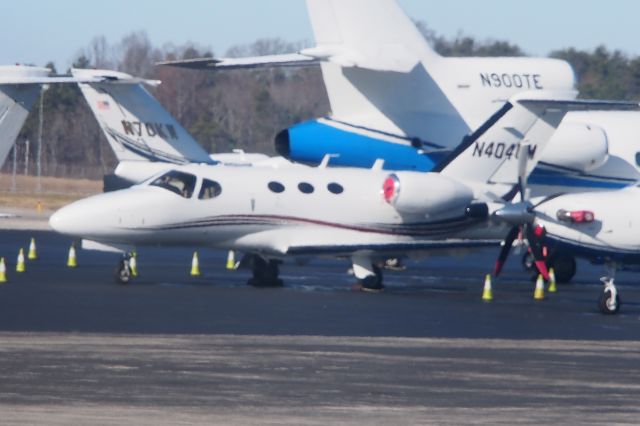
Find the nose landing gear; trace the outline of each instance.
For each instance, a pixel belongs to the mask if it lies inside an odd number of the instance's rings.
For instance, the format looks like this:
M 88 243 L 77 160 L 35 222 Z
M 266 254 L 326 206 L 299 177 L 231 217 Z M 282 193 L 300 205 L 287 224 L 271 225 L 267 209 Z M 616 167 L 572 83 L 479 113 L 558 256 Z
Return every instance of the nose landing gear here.
M 618 313 L 620 308 L 621 302 L 617 289 L 614 284 L 615 274 L 617 269 L 617 265 L 613 263 L 609 263 L 605 265 L 607 273 L 607 276 L 601 278 L 601 280 L 604 285 L 604 289 L 603 294 L 599 297 L 598 304 L 601 312 L 608 315 L 612 315 Z
M 131 264 L 132 253 L 126 253 L 119 261 L 115 271 L 115 279 L 118 284 L 124 285 L 129 284 L 133 277 L 132 269 Z

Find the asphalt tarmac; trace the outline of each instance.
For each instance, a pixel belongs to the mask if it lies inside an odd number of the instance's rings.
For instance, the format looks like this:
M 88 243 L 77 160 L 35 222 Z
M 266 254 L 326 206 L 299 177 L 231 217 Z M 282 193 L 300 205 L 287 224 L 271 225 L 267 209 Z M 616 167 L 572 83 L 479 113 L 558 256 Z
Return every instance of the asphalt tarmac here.
M 635 273 L 621 273 L 617 282 L 624 302 L 619 316 L 602 316 L 596 307 L 601 269 L 581 262 L 574 284 L 563 286 L 542 301 L 533 301 L 533 285 L 513 257 L 501 280 L 494 282 L 494 301 L 481 302 L 483 278 L 495 259 L 491 250 L 460 258 L 441 257 L 408 262 L 406 271 L 385 273 L 386 290 L 378 295 L 353 292 L 346 261 L 320 260 L 304 265 L 288 263 L 281 268 L 285 288 L 257 289 L 246 286 L 250 271 L 226 271 L 226 252 L 200 251 L 201 277 L 189 277 L 192 249 L 140 249 L 138 261 L 140 275 L 130 286 L 115 285 L 112 275 L 118 255 L 79 251 L 77 269 L 65 267 L 70 241 L 51 232 L 0 231 L 0 256 L 6 257 L 9 282 L 0 287 L 0 424 L 531 424 L 536 423 L 637 424 L 640 413 L 640 291 Z M 14 271 L 18 248 L 27 248 L 31 237 L 36 239 L 39 259 L 27 262 L 27 272 L 19 274 Z

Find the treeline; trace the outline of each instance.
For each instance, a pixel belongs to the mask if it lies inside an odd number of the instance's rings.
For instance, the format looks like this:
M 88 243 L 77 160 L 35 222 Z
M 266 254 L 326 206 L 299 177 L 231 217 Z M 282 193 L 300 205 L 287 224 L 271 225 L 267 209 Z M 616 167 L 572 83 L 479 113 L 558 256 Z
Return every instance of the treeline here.
M 319 69 L 240 71 L 213 73 L 154 66 L 159 61 L 211 56 L 214 52 L 207 48 L 193 45 L 155 47 L 144 32 L 135 32 L 113 45 L 103 37 L 97 37 L 79 52 L 73 66 L 79 68 L 99 68 L 120 70 L 137 76 L 162 80 L 162 84 L 151 91 L 160 101 L 194 136 L 210 152 L 223 152 L 238 148 L 254 152 L 274 153 L 273 140 L 276 133 L 289 125 L 329 113 L 329 105 Z M 98 178 L 112 171 L 116 161 L 76 85 L 54 85 L 44 95 L 44 113 L 42 171 L 46 175 Z M 569 61 L 576 71 L 579 89 L 582 97 L 635 100 L 640 100 L 640 57 L 631 58 L 620 52 L 600 47 L 591 52 L 568 49 L 551 52 L 551 56 Z M 451 40 L 438 35 L 421 22 L 416 24 L 435 50 L 446 56 L 522 56 L 526 54 L 518 46 L 504 41 L 481 41 L 461 35 Z M 304 46 L 300 43 L 290 43 L 277 39 L 263 39 L 249 45 L 232 47 L 223 56 L 236 57 L 296 52 Z M 19 137 L 17 146 L 18 170 L 25 170 L 25 140 L 30 141 L 28 170 L 35 171 L 35 144 L 38 139 L 39 108 L 37 104 Z M 4 167 L 5 173 L 12 170 L 11 156 Z M 55 69 L 54 64 L 46 65 Z

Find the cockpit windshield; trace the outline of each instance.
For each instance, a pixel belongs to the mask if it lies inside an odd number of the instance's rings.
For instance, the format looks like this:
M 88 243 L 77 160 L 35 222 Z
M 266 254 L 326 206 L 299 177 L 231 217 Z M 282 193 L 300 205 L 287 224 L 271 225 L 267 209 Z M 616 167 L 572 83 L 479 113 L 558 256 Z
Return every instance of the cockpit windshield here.
M 173 170 L 162 175 L 150 183 L 151 186 L 155 186 L 169 190 L 185 198 L 190 198 L 193 194 L 197 179 L 196 176 L 186 173 Z

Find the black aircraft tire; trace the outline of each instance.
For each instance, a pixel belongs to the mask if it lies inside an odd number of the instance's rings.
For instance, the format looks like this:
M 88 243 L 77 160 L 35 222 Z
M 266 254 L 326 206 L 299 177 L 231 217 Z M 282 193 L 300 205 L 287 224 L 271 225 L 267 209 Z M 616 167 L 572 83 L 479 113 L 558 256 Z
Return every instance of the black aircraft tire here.
M 611 299 L 612 295 L 611 294 L 611 290 L 605 290 L 601 295 L 598 302 L 599 308 L 602 313 L 606 315 L 613 315 L 618 313 L 620 308 L 621 302 L 619 295 L 616 295 L 616 304 L 614 309 L 611 308 L 608 303 Z
M 118 284 L 126 285 L 129 284 L 132 278 L 132 274 L 130 269 L 128 265 L 124 260 L 120 260 L 120 261 L 115 271 L 115 279 Z
M 576 271 L 576 262 L 575 258 L 569 255 L 565 254 L 556 253 L 549 258 L 547 262 L 549 268 L 554 268 L 555 275 L 557 283 L 569 283 L 575 275 Z

